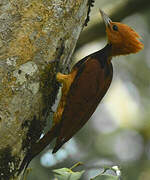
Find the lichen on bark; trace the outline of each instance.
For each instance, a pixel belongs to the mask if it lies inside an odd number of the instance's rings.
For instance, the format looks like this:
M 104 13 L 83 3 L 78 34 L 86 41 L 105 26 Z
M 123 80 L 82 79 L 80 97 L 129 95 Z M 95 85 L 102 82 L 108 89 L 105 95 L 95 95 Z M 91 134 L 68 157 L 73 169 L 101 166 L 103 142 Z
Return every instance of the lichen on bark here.
M 38 140 L 45 126 L 45 114 L 53 104 L 57 95 L 58 85 L 55 79 L 55 73 L 59 70 L 57 61 L 59 60 L 59 68 L 64 72 L 70 63 L 70 58 L 74 50 L 76 42 L 83 27 L 88 11 L 88 0 L 37 0 L 0 0 L 0 83 L 0 162 L 0 179 L 20 179 L 21 175 L 17 176 L 16 173 L 20 165 L 23 158 L 32 144 Z

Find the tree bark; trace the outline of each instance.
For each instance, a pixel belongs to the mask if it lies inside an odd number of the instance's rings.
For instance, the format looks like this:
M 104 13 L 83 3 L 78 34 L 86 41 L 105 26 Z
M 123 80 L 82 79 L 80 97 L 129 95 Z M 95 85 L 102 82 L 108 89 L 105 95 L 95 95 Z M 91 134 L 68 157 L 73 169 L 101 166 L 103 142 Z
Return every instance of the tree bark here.
M 71 62 L 70 58 L 74 50 L 78 38 L 87 17 L 91 0 L 11 0 L 0 0 L 0 180 L 21 179 L 21 174 L 17 176 L 17 171 L 27 151 L 39 138 L 46 124 L 45 117 L 48 111 L 55 101 L 58 89 L 58 85 L 55 79 L 56 72 L 59 68 L 64 72 Z

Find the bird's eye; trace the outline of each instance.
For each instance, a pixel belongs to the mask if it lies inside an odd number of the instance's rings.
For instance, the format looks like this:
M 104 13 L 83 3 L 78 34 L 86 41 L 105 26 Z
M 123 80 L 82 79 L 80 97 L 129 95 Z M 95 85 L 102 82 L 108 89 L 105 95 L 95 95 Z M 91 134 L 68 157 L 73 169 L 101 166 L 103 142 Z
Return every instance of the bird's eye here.
M 113 25 L 113 27 L 112 27 L 114 31 L 118 31 L 118 26 L 117 25 Z

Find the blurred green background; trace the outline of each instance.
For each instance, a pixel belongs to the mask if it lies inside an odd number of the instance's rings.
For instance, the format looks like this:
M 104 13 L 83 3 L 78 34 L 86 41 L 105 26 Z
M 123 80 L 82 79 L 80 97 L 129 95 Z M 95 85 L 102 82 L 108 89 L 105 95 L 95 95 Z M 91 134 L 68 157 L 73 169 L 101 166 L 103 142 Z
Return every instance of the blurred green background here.
M 31 162 L 30 166 L 32 170 L 29 174 L 27 179 L 32 180 L 49 180 L 54 179 L 52 171 L 54 169 L 65 167 L 70 167 L 78 161 L 82 161 L 84 165 L 77 168 L 77 170 L 86 170 L 83 180 L 88 180 L 101 172 L 103 167 L 116 165 L 121 167 L 121 171 L 123 176 L 123 180 L 150 180 L 150 0 L 96 0 L 95 5 L 92 9 L 90 17 L 90 21 L 82 33 L 78 42 L 74 56 L 74 62 L 89 54 L 102 48 L 107 42 L 106 36 L 104 31 L 105 27 L 99 13 L 99 8 L 105 11 L 111 17 L 113 21 L 120 21 L 130 26 L 140 34 L 145 47 L 140 53 L 117 57 L 112 59 L 114 70 L 114 74 L 112 83 L 110 88 L 92 117 L 80 132 L 60 149 L 56 154 L 52 155 L 51 152 L 52 144 L 48 147 L 38 156 Z

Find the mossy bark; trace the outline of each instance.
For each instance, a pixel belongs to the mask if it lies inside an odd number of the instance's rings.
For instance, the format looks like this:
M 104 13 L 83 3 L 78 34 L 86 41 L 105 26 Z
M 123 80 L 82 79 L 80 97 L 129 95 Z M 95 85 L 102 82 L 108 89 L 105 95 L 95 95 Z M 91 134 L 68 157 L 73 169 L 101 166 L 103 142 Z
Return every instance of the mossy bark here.
M 57 94 L 58 85 L 55 79 L 56 69 L 57 71 L 58 59 L 64 72 L 70 63 L 70 58 L 73 52 L 77 40 L 87 17 L 87 13 L 89 12 L 89 0 L 0 0 L 0 180 L 19 179 L 20 179 L 21 175 L 17 176 L 17 170 L 28 149 L 34 142 L 38 140 L 45 125 L 45 114 L 54 102 Z

